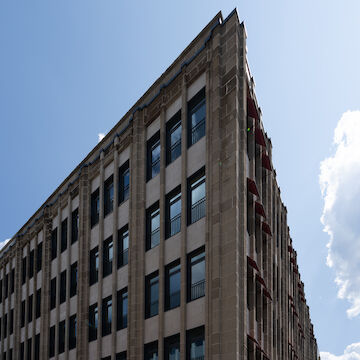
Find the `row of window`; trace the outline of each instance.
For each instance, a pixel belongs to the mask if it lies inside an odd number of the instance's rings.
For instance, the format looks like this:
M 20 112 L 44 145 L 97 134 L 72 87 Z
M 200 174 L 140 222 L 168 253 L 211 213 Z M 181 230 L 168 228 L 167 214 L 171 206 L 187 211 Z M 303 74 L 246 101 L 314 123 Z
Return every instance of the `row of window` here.
M 189 225 L 199 220 L 205 216 L 206 212 L 206 195 L 205 170 L 201 169 L 188 179 L 187 188 L 187 205 L 187 224 Z M 165 237 L 168 238 L 181 231 L 181 211 L 182 207 L 181 198 L 181 189 L 180 186 L 165 196 Z M 146 210 L 146 251 L 158 245 L 160 241 L 160 212 L 159 203 L 158 201 Z
M 187 331 L 186 336 L 186 360 L 205 360 L 205 349 L 204 326 Z M 164 360 L 180 360 L 180 334 L 178 334 L 164 339 Z M 158 341 L 157 341 L 144 345 L 144 360 L 158 360 Z
M 71 217 L 71 227 L 70 231 L 71 237 L 71 244 L 74 244 L 78 240 L 79 228 L 79 213 L 78 208 L 72 212 Z M 68 219 L 66 218 L 61 222 L 60 233 L 61 238 L 60 241 L 60 253 L 64 252 L 67 248 L 68 244 Z M 58 241 L 57 228 L 52 230 L 51 239 L 51 260 L 55 259 L 58 254 Z
M 4 282 L 1 278 L 0 283 L 0 303 L 2 302 L 2 298 L 6 299 L 10 293 L 11 294 L 14 293 L 15 285 L 15 269 L 11 269 L 10 273 L 5 274 L 4 278 Z M 9 280 L 9 276 L 10 274 L 10 278 Z
M 205 134 L 206 115 L 205 96 L 205 88 L 203 88 L 189 101 L 187 106 L 188 116 L 188 126 L 187 142 L 189 147 L 201 139 Z M 181 139 L 182 135 L 181 114 L 181 109 L 166 123 L 166 142 L 165 146 L 166 150 L 166 166 L 178 158 L 181 154 Z M 148 181 L 156 176 L 160 171 L 160 156 L 161 152 L 160 135 L 160 131 L 159 131 L 147 141 L 147 179 Z
M 118 198 L 118 205 L 119 205 L 128 199 L 129 195 L 130 180 L 129 161 L 128 161 L 119 168 Z M 104 216 L 106 216 L 113 211 L 114 203 L 114 178 L 112 174 L 110 177 L 105 180 L 104 185 L 103 202 L 104 200 Z M 91 227 L 95 226 L 99 222 L 100 210 L 100 191 L 98 187 L 91 195 Z
M 58 354 L 64 353 L 65 349 L 65 339 L 68 335 L 68 347 L 70 351 L 76 347 L 77 325 L 77 320 L 76 315 L 69 316 L 68 330 L 66 334 L 65 320 L 59 322 L 57 326 L 58 326 Z M 55 355 L 55 326 L 50 327 L 49 336 L 49 359 Z

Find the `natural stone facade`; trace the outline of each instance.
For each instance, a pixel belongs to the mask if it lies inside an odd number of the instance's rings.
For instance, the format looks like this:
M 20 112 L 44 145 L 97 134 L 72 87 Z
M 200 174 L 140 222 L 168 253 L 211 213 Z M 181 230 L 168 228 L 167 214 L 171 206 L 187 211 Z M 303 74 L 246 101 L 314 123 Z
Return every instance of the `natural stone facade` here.
M 264 131 L 246 56 L 246 31 L 235 10 L 225 20 L 219 12 L 133 107 L 67 178 L 0 253 L 0 277 L 2 287 L 0 308 L 1 328 L 1 354 L 8 359 L 48 359 L 52 346 L 49 342 L 50 328 L 55 328 L 54 359 L 117 359 L 117 354 L 127 351 L 127 359 L 136 360 L 144 359 L 144 345 L 157 341 L 158 359 L 165 360 L 164 339 L 175 334 L 179 335 L 180 360 L 187 359 L 187 334 L 190 329 L 204 327 L 205 359 L 213 360 L 256 359 L 318 359 L 317 346 L 300 276 L 286 220 L 287 212 L 282 202 L 271 160 L 272 143 Z M 188 179 L 201 168 L 205 168 L 206 186 L 206 216 L 186 227 L 189 208 Z M 188 146 L 188 103 L 204 86 L 206 97 L 206 134 L 192 146 Z M 188 254 L 205 247 L 205 296 L 188 302 Z M 165 312 L 165 266 L 178 259 L 181 265 L 180 306 Z M 181 190 L 181 232 L 167 239 L 165 232 L 166 195 L 178 185 Z M 166 123 L 177 111 L 181 111 L 181 156 L 170 164 L 166 163 Z M 158 245 L 145 252 L 146 210 L 157 201 L 160 205 L 160 232 Z M 145 276 L 158 270 L 158 315 L 145 319 Z M 146 182 L 147 142 L 159 130 L 161 147 L 159 175 Z M 128 265 L 118 268 L 115 264 L 118 257 L 118 230 L 127 225 L 130 233 Z M 117 331 L 117 291 L 124 288 L 128 290 L 128 314 L 127 327 Z M 130 198 L 119 204 L 119 167 L 128 161 L 130 165 Z M 69 349 L 69 337 L 65 336 L 64 351 L 60 351 L 59 322 L 65 321 L 66 335 L 69 328 L 69 317 L 76 315 L 76 348 Z M 112 299 L 112 318 L 110 335 L 102 336 L 101 303 L 110 295 Z M 103 277 L 104 242 L 110 235 L 113 242 L 112 271 L 111 276 Z M 104 217 L 104 183 L 112 174 L 114 207 L 111 213 Z M 97 340 L 89 342 L 89 306 L 98 303 Z M 90 287 L 90 251 L 97 246 L 99 255 L 98 281 Z M 99 223 L 91 227 L 91 194 L 99 188 Z M 42 265 L 40 270 L 35 266 L 34 275 L 23 280 L 23 258 L 27 259 L 26 271 L 40 256 Z M 69 295 L 71 266 L 77 262 L 77 289 L 75 297 Z M 72 244 L 72 213 L 77 208 L 79 213 L 78 240 Z M 50 309 L 50 280 L 57 277 L 56 306 Z M 66 302 L 60 303 L 60 274 L 66 270 Z M 63 252 L 61 246 L 61 224 L 67 218 L 67 246 Z M 51 261 L 52 234 L 55 230 L 57 235 L 57 257 Z M 41 316 L 37 318 L 35 297 L 37 289 L 41 289 Z M 14 315 L 13 331 L 9 320 L 11 309 Z M 15 274 L 14 284 L 10 285 L 12 268 Z M 20 324 L 25 303 L 24 326 Z

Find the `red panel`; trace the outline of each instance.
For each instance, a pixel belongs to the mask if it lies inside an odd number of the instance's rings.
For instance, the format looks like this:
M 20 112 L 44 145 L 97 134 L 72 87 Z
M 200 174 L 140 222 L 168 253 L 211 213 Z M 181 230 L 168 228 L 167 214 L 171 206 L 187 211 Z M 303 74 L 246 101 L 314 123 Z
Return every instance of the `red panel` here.
M 259 269 L 255 260 L 254 260 L 248 256 L 247 255 L 247 260 L 249 265 L 255 269 L 257 271 L 259 271 Z
M 272 299 L 272 298 L 268 290 L 267 289 L 263 289 L 264 295 L 270 299 L 271 301 Z
M 272 236 L 272 233 L 270 227 L 266 222 L 262 222 L 262 230 L 269 235 Z
M 256 281 L 257 281 L 266 288 L 266 285 L 264 280 L 260 275 L 256 274 Z
M 255 209 L 256 213 L 265 218 L 266 218 L 266 216 L 264 208 L 262 204 L 258 202 L 255 202 Z
M 265 138 L 263 132 L 260 128 L 256 127 L 255 132 L 255 139 L 256 143 L 260 145 L 265 147 L 266 145 Z
M 266 153 L 263 153 L 262 156 L 262 166 L 267 169 L 267 170 L 272 171 L 271 163 L 269 157 Z
M 259 119 L 258 110 L 257 112 L 256 106 L 254 100 L 248 97 L 247 100 L 247 116 L 250 117 L 257 119 Z
M 259 194 L 255 181 L 249 178 L 247 178 L 247 185 L 248 191 L 255 195 L 255 196 L 259 197 Z

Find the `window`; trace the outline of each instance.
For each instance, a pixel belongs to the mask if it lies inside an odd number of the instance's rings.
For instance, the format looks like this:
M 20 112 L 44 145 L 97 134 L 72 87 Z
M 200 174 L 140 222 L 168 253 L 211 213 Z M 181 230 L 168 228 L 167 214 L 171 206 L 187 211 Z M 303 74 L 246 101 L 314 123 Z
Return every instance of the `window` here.
M 117 292 L 117 330 L 119 330 L 127 327 L 128 304 L 128 295 L 127 288 L 124 289 Z
M 27 360 L 31 360 L 32 354 L 32 338 L 29 338 L 27 341 Z
M 28 323 L 30 323 L 32 321 L 33 317 L 33 295 L 30 295 L 28 299 Z
M 29 258 L 29 262 L 28 266 L 29 265 L 28 273 L 30 280 L 33 277 L 34 273 L 34 251 L 33 249 L 30 253 Z
M 13 334 L 14 326 L 14 309 L 12 309 L 10 310 L 9 323 L 9 333 L 10 335 Z
M 94 191 L 91 195 L 91 227 L 95 226 L 99 221 L 100 207 L 100 202 L 99 191 L 99 187 L 98 189 Z
M 24 327 L 25 323 L 25 318 L 26 304 L 24 299 L 21 303 L 21 319 L 20 317 L 21 323 L 21 327 Z
M 76 295 L 77 291 L 77 262 L 75 262 L 75 263 L 71 265 L 70 272 L 70 297 L 72 297 Z
M 199 298 L 205 295 L 205 252 L 203 248 L 199 249 L 188 255 L 188 266 L 187 277 L 188 275 L 187 284 L 187 294 L 188 302 Z
M 159 290 L 159 281 L 158 272 L 156 272 L 145 277 L 145 317 L 148 318 L 154 316 L 158 314 L 158 310 Z
M 179 187 L 173 191 L 166 196 L 166 212 L 165 227 L 166 239 L 180 232 L 181 228 L 181 188 Z
M 69 335 L 68 339 L 69 345 L 69 350 L 74 349 L 76 346 L 76 329 L 77 323 L 76 318 L 76 314 L 69 318 Z
M 89 338 L 89 342 L 93 341 L 97 339 L 98 319 L 98 311 L 97 302 L 89 307 L 89 334 L 88 332 Z
M 5 275 L 4 288 L 4 298 L 6 299 L 8 296 L 8 288 L 9 278 L 8 274 Z
M 22 258 L 22 283 L 23 285 L 26 281 L 26 257 Z
M 24 343 L 23 341 L 20 345 L 20 360 L 24 360 L 25 348 Z
M 147 344 L 144 345 L 144 360 L 158 360 L 158 343 L 156 340 L 155 342 Z
M 8 337 L 7 336 L 7 314 L 5 314 L 3 318 L 3 330 L 4 338 Z
M 75 209 L 72 213 L 72 218 L 71 237 L 71 244 L 75 243 L 78 239 L 79 225 L 79 214 L 78 209 Z
M 66 270 L 64 270 L 60 275 L 60 286 L 59 303 L 62 304 L 66 299 Z
M 65 251 L 67 247 L 67 219 L 66 219 L 62 221 L 61 226 L 61 253 Z
M 39 360 L 40 358 L 40 334 L 36 334 L 35 339 L 35 354 L 34 358 L 35 360 Z
M 181 119 L 181 109 L 173 117 L 173 118 L 168 121 L 166 125 L 166 164 L 169 164 L 178 158 L 181 154 L 181 134 L 182 130 Z
M 164 360 L 180 360 L 180 337 L 179 335 L 175 335 L 164 339 Z
M 104 241 L 103 246 L 103 277 L 105 277 L 112 273 L 113 253 L 113 245 L 112 236 L 110 237 Z
M 15 269 L 12 269 L 10 275 L 10 292 L 11 294 L 14 293 L 15 279 Z
M 102 336 L 105 336 L 111 333 L 112 313 L 112 296 L 110 296 L 102 300 Z
M 157 202 L 146 211 L 146 250 L 148 250 L 158 245 L 160 241 L 160 216 L 159 203 Z
M 117 353 L 116 356 L 116 360 L 126 360 L 126 350 L 125 352 Z
M 64 352 L 65 350 L 65 320 L 64 320 L 59 323 L 58 336 L 58 353 L 60 354 Z
M 104 185 L 104 217 L 113 211 L 113 209 L 114 191 L 113 176 L 112 174 L 105 182 Z
M 39 272 L 42 268 L 42 242 L 37 245 L 36 260 L 36 271 Z
M 200 328 L 193 329 L 187 332 L 186 353 L 187 351 L 186 359 L 189 360 L 204 360 L 205 358 L 205 344 L 204 331 L 204 327 L 198 327 Z
M 49 337 L 49 358 L 53 357 L 55 354 L 55 325 L 51 327 L 50 326 Z
M 0 304 L 2 302 L 3 288 L 3 282 L 4 281 L 0 280 Z
M 38 289 L 36 292 L 36 296 L 35 313 L 35 318 L 39 318 L 41 315 L 41 289 Z
M 128 258 L 129 238 L 129 234 L 128 225 L 126 225 L 126 226 L 119 230 L 118 233 L 118 258 L 117 267 L 119 268 L 127 264 L 128 264 Z
M 50 310 L 54 308 L 55 308 L 56 304 L 56 277 L 52 279 L 51 278 L 50 289 Z
M 99 261 L 99 257 L 98 246 L 90 251 L 90 286 L 98 281 Z
M 179 260 L 165 267 L 165 310 L 169 310 L 180 306 L 180 290 L 181 286 L 180 281 L 180 273 L 181 271 L 180 262 Z
M 205 102 L 205 88 L 201 89 L 188 103 L 188 145 L 189 147 L 194 144 L 202 138 L 205 134 L 206 105 Z
M 52 231 L 51 238 L 51 260 L 55 259 L 57 256 L 57 228 L 56 228 Z
M 205 173 L 204 169 L 202 169 L 189 178 L 188 183 L 188 225 L 192 224 L 199 220 L 205 216 L 206 206 L 206 198 L 205 177 Z
M 160 171 L 160 132 L 157 132 L 152 138 L 148 140 L 147 145 L 147 179 L 148 181 L 155 177 Z
M 129 162 L 128 160 L 126 163 L 119 168 L 119 196 L 118 203 L 120 204 L 125 201 L 129 198 L 130 179 Z

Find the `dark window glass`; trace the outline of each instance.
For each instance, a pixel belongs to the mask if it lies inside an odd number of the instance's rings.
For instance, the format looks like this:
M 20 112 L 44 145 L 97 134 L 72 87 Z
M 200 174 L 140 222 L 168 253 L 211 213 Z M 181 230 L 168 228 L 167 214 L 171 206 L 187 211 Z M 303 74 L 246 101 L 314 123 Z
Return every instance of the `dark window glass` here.
M 42 242 L 37 245 L 36 260 L 36 271 L 39 272 L 42 268 Z
M 127 327 L 128 304 L 128 295 L 127 288 L 124 289 L 117 292 L 117 330 L 119 330 Z
M 9 275 L 7 274 L 5 275 L 4 288 L 4 298 L 6 299 L 8 297 L 9 283 Z
M 206 113 L 205 94 L 205 88 L 201 89 L 188 103 L 188 147 L 194 144 L 202 138 L 205 134 Z
M 3 323 L 2 325 L 1 319 L 0 317 L 0 338 L 1 340 L 2 329 Z
M 126 162 L 126 163 L 119 168 L 119 204 L 120 204 L 125 201 L 129 198 L 130 178 L 129 161 Z
M 99 261 L 99 257 L 98 246 L 90 251 L 90 286 L 98 281 Z
M 61 226 L 61 252 L 65 251 L 67 248 L 67 219 L 66 219 L 62 221 Z
M 205 179 L 204 168 L 191 177 L 188 181 L 188 225 L 192 224 L 205 216 L 206 212 L 206 194 Z
M 25 317 L 26 307 L 26 303 L 24 299 L 21 303 L 21 319 L 20 317 L 21 323 L 21 327 L 24 327 L 25 323 Z
M 126 226 L 119 230 L 118 233 L 118 268 L 127 264 L 128 264 L 128 259 L 129 239 L 129 234 L 128 225 L 126 225 Z
M 11 294 L 14 293 L 15 279 L 15 269 L 12 269 L 10 275 L 10 292 Z
M 35 313 L 35 317 L 38 318 L 41 316 L 41 289 L 38 289 L 36 292 L 36 296 Z
M 40 358 L 40 334 L 36 334 L 35 339 L 35 360 L 39 360 Z
M 60 304 L 64 302 L 65 302 L 66 298 L 66 270 L 64 270 L 60 275 L 60 287 L 59 302 Z
M 107 356 L 102 358 L 100 359 L 102 360 L 111 360 L 111 356 Z
M 180 306 L 180 290 L 181 286 L 180 281 L 180 271 L 181 273 L 180 261 L 176 261 L 176 262 L 169 265 L 165 267 L 165 310 L 169 310 Z
M 3 318 L 3 330 L 4 338 L 8 337 L 7 336 L 7 314 L 5 314 Z
M 51 260 L 55 259 L 57 256 L 57 228 L 56 228 L 52 231 L 51 238 Z
M 98 319 L 98 311 L 97 302 L 89 307 L 89 342 L 90 342 L 97 339 Z
M 116 356 L 116 360 L 125 360 L 127 359 L 126 350 L 125 352 L 117 353 Z
M 112 174 L 105 182 L 104 185 L 104 217 L 113 211 L 113 209 L 114 191 L 113 176 Z
M 158 360 L 158 343 L 157 341 L 152 343 L 146 344 L 144 346 L 144 360 Z
M 56 304 L 56 277 L 52 279 L 51 278 L 50 289 L 50 310 L 54 308 L 55 308 Z
M 26 281 L 26 258 L 25 256 L 22 260 L 22 283 L 23 285 Z
M 164 360 L 180 360 L 180 337 L 179 335 L 175 335 L 164 339 Z
M 173 116 L 173 118 L 168 121 L 166 125 L 166 163 L 169 164 L 179 157 L 181 154 L 181 134 L 182 130 L 181 119 L 181 111 L 177 111 L 179 112 Z
M 69 350 L 70 350 L 76 347 L 76 341 L 77 329 L 76 331 L 77 324 L 76 315 L 74 315 L 69 318 L 69 336 L 68 340 L 69 344 Z
M 79 214 L 78 209 L 77 209 L 72 212 L 72 219 L 71 238 L 71 244 L 75 243 L 78 239 L 79 225 Z
M 205 344 L 204 331 L 204 327 L 201 327 L 187 331 L 186 351 L 187 351 L 186 359 L 189 360 L 204 360 L 205 358 Z
M 181 228 L 181 189 L 177 188 L 166 196 L 166 216 L 165 223 L 166 239 L 180 232 Z
M 24 342 L 23 341 L 20 345 L 20 360 L 24 360 L 25 350 Z
M 3 288 L 3 282 L 4 281 L 0 280 L 0 304 L 2 302 Z
M 33 295 L 30 295 L 28 299 L 28 323 L 30 323 L 32 321 L 33 317 Z
M 70 272 L 70 297 L 75 296 L 77 292 L 77 262 L 75 262 L 75 263 L 71 265 Z
M 203 248 L 188 255 L 188 279 L 187 283 L 188 287 L 187 290 L 187 294 L 188 302 L 199 298 L 205 295 L 205 252 Z
M 112 313 L 112 296 L 110 296 L 102 300 L 102 336 L 105 336 L 111 333 Z
M 8 355 L 9 353 L 8 358 L 10 360 L 14 359 L 13 358 L 13 349 L 10 349 Z
M 53 357 L 55 354 L 55 325 L 51 327 L 50 326 L 49 337 L 49 358 Z
M 152 138 L 148 140 L 147 145 L 147 180 L 149 180 L 155 177 L 160 171 L 160 132 L 157 132 Z
M 58 334 L 58 353 L 60 354 L 64 352 L 65 350 L 65 320 L 64 320 L 59 323 Z
M 95 226 L 98 223 L 99 219 L 100 210 L 100 206 L 99 187 L 98 189 L 94 191 L 91 195 L 91 227 Z
M 30 250 L 29 261 L 29 267 L 28 272 L 29 278 L 32 278 L 34 274 L 34 250 L 32 250 L 31 252 Z
M 158 245 L 160 241 L 160 216 L 159 203 L 157 202 L 146 211 L 146 250 L 148 250 Z
M 9 323 L 9 333 L 10 335 L 13 334 L 14 326 L 14 310 L 12 309 L 10 310 Z
M 29 338 L 27 341 L 27 360 L 31 360 L 32 356 L 32 338 Z
M 159 281 L 158 272 L 156 272 L 147 276 L 146 275 L 145 284 L 145 317 L 148 318 L 154 316 L 158 314 L 159 289 Z
M 103 246 L 103 277 L 105 277 L 112 273 L 113 253 L 113 245 L 112 236 L 110 237 L 104 241 Z

